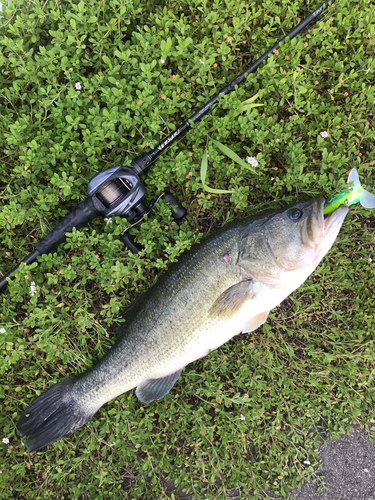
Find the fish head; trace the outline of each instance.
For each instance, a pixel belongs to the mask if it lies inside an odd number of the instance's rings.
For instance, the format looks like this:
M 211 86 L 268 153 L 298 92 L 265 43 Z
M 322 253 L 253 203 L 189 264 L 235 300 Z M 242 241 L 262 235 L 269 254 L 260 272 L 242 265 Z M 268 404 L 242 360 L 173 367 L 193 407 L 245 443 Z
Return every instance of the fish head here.
M 319 198 L 295 204 L 287 209 L 271 218 L 267 224 L 267 239 L 271 250 L 280 266 L 287 270 L 298 269 L 312 264 L 315 268 L 334 243 L 345 217 L 348 212 L 348 207 L 342 205 L 328 217 L 324 217 L 323 213 L 325 202 L 324 198 Z
M 325 201 L 322 197 L 303 202 L 299 202 L 285 209 L 272 213 L 257 231 L 248 231 L 241 243 L 239 258 L 239 264 L 243 274 L 253 276 L 272 285 L 292 280 L 292 272 L 308 275 L 313 271 L 332 246 L 342 225 L 348 210 L 347 205 L 342 205 L 329 216 L 325 218 L 323 213 Z

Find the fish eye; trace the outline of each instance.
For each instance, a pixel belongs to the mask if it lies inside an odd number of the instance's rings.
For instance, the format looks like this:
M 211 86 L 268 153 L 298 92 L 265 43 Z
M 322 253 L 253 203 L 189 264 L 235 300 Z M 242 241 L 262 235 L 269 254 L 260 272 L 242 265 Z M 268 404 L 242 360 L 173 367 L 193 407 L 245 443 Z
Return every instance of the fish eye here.
M 293 208 L 289 210 L 288 215 L 289 219 L 293 221 L 296 221 L 300 219 L 302 215 L 302 210 L 295 208 Z

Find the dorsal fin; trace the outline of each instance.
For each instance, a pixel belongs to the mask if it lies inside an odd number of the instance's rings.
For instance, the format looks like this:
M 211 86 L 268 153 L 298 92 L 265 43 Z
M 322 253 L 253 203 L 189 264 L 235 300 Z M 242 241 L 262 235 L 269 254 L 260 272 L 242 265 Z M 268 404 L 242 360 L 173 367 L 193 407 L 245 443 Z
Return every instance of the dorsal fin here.
M 135 318 L 142 308 L 142 307 L 148 296 L 148 290 L 139 296 L 129 305 L 125 311 L 121 314 L 120 319 L 126 320 L 120 323 L 115 322 L 112 326 L 112 329 L 116 335 L 117 339 L 121 339 L 126 332 L 128 323 Z

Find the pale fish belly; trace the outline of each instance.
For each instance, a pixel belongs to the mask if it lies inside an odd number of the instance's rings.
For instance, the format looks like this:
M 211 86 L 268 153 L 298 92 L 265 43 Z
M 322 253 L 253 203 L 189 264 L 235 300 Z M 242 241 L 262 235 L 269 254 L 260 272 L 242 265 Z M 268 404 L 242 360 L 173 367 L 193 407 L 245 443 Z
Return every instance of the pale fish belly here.
M 259 284 L 255 286 L 256 295 L 248 299 L 237 312 L 226 320 L 208 316 L 193 336 L 183 347 L 175 351 L 175 356 L 166 362 L 166 358 L 153 356 L 153 352 L 148 353 L 147 359 L 139 359 L 139 363 L 150 367 L 141 375 L 133 370 L 119 373 L 117 378 L 111 380 L 106 387 L 102 387 L 100 392 L 90 406 L 98 408 L 106 402 L 134 388 L 149 379 L 156 379 L 166 377 L 198 359 L 205 356 L 245 330 L 252 331 L 247 328 L 253 317 L 274 309 L 279 304 L 304 282 L 314 270 L 314 268 L 305 268 L 302 272 L 294 273 L 293 281 L 283 285 L 278 286 Z M 257 324 L 254 330 L 261 325 Z
M 249 324 L 254 317 L 271 310 L 276 307 L 295 290 L 305 282 L 315 268 L 311 266 L 295 274 L 294 272 L 293 281 L 284 285 L 278 287 L 270 285 L 260 285 L 256 291 L 256 295 L 245 302 L 236 314 L 225 320 L 212 320 L 203 325 L 201 334 L 198 341 L 187 354 L 186 358 L 188 361 L 184 364 L 179 366 L 175 365 L 176 370 L 187 364 L 205 356 L 211 351 L 216 349 L 228 341 L 233 337 L 244 331 L 249 332 L 257 329 L 260 325 L 255 321 L 255 328 L 248 329 Z
M 184 346 L 184 349 L 177 354 L 175 359 L 171 360 L 168 364 L 168 369 L 165 364 L 153 366 L 148 378 L 160 378 L 165 377 L 184 367 L 188 364 L 207 355 L 211 351 L 216 349 L 231 339 L 245 330 L 251 331 L 261 325 L 255 323 L 255 328 L 248 330 L 248 325 L 254 317 L 271 310 L 278 305 L 306 280 L 313 270 L 301 272 L 297 275 L 293 282 L 283 286 L 277 287 L 270 285 L 261 285 L 257 291 L 256 295 L 246 301 L 236 314 L 225 320 L 213 317 L 209 317 L 202 324 L 191 342 Z

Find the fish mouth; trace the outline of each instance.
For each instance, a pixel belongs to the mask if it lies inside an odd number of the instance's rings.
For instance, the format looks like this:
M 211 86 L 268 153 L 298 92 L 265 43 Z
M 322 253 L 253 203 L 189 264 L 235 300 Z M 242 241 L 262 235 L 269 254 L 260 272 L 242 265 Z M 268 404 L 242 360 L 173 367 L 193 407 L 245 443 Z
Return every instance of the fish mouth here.
M 317 265 L 326 253 L 327 253 L 334 243 L 337 237 L 346 216 L 349 210 L 345 204 L 341 205 L 332 213 L 326 216 L 324 214 L 325 201 L 323 197 L 316 200 L 317 205 L 315 213 L 318 224 L 315 226 L 318 228 L 314 235 L 314 245 L 316 249 L 316 256 L 314 260 Z
M 326 216 L 324 215 L 325 199 L 323 198 L 318 198 L 314 200 L 312 212 L 306 221 L 306 225 L 302 231 L 302 241 L 305 246 L 313 249 L 314 256 L 309 261 L 315 268 L 333 245 L 337 237 L 349 209 L 346 205 L 341 205 L 333 212 Z
M 315 204 L 311 214 L 306 223 L 306 227 L 303 231 L 303 236 L 302 240 L 305 245 L 315 249 L 316 253 L 316 259 L 320 260 L 323 256 L 333 244 L 340 230 L 349 209 L 346 205 L 341 205 L 332 213 L 326 216 L 324 215 L 325 199 L 323 198 L 314 199 Z
M 328 215 L 324 216 L 325 198 L 319 198 L 317 201 L 318 205 L 317 210 L 321 229 L 322 227 L 323 238 L 327 237 L 331 231 L 335 231 L 336 237 L 340 229 L 349 210 L 349 208 L 344 204 L 340 205 L 335 211 Z
M 318 224 L 322 231 L 323 235 L 324 235 L 326 225 L 327 221 L 324 215 L 325 198 L 319 198 L 316 200 L 317 206 L 317 207 Z

